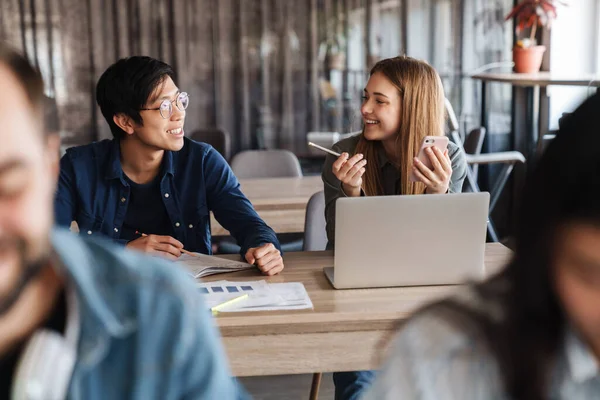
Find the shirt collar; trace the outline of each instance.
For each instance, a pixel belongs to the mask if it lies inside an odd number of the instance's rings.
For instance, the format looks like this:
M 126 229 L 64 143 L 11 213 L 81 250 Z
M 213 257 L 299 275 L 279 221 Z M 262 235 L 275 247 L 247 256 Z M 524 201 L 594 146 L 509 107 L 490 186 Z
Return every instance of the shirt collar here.
M 86 311 L 92 313 L 101 326 L 112 336 L 121 336 L 129 331 L 126 321 L 132 316 L 124 315 L 119 311 L 125 309 L 112 303 L 117 300 L 105 295 L 111 290 L 105 285 L 110 284 L 94 273 L 95 269 L 91 262 L 95 259 L 90 251 L 77 236 L 70 232 L 62 229 L 56 229 L 52 232 L 51 239 L 53 248 L 59 259 L 58 267 L 62 269 L 74 286 L 80 305 L 81 314 L 84 315 Z
M 123 174 L 120 159 L 120 141 L 117 139 L 113 139 L 108 159 L 109 159 L 105 176 L 107 180 L 116 179 L 121 179 Z
M 384 168 L 387 164 L 393 165 L 387 156 L 382 144 L 380 142 L 376 142 L 376 146 L 377 158 L 379 165 L 378 165 L 380 169 Z
M 572 328 L 567 331 L 565 339 L 565 351 L 567 366 L 569 370 L 572 380 L 577 383 L 582 383 L 597 376 L 600 372 L 598 363 L 587 344 L 583 341 L 575 331 Z
M 110 147 L 109 159 L 105 176 L 107 180 L 118 179 L 123 180 L 123 173 L 120 158 L 120 141 L 117 139 L 113 139 L 111 149 Z M 162 163 L 164 174 L 174 175 L 175 171 L 173 156 L 173 152 L 165 150 Z

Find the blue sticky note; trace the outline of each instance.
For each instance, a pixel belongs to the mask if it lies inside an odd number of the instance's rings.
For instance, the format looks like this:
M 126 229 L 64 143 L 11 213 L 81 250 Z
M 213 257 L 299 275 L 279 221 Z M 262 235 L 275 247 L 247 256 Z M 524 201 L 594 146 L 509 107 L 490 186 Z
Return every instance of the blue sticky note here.
M 207 288 L 203 287 L 201 287 L 200 290 L 202 293 L 208 294 L 209 292 Z
M 254 289 L 250 286 L 241 286 L 242 291 L 251 291 Z
M 219 293 L 224 292 L 223 288 L 219 287 L 211 287 L 211 288 L 214 294 L 215 293 Z
M 231 293 L 232 292 L 239 292 L 238 288 L 235 286 L 227 286 L 227 291 Z

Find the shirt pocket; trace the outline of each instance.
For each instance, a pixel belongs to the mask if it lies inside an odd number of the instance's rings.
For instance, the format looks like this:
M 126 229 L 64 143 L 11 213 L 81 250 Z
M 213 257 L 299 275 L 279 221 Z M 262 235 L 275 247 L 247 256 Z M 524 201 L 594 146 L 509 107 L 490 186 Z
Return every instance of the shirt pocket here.
M 89 216 L 87 213 L 82 212 L 77 216 L 76 222 L 78 226 L 80 235 L 89 236 L 102 234 L 101 230 L 103 222 L 101 218 Z

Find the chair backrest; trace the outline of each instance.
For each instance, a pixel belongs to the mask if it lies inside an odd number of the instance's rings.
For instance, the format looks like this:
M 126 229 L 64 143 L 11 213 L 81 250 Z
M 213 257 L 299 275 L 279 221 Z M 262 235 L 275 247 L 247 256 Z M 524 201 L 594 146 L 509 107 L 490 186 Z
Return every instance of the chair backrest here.
M 230 138 L 229 134 L 225 130 L 217 128 L 213 128 L 211 129 L 200 129 L 193 131 L 190 135 L 191 139 L 209 144 L 215 148 L 226 160 L 229 160 L 231 153 L 231 147 Z
M 466 154 L 480 154 L 482 149 L 484 138 L 485 138 L 486 130 L 484 127 L 477 127 L 479 128 L 472 129 L 467 135 L 463 144 L 463 148 Z
M 231 167 L 235 175 L 240 179 L 265 178 L 292 177 L 302 177 L 303 175 L 299 161 L 295 154 L 287 150 L 251 150 L 243 151 L 235 155 L 231 162 Z
M 307 205 L 304 230 L 304 234 L 303 251 L 318 251 L 325 250 L 327 245 L 326 224 L 325 215 L 325 202 L 324 191 L 320 191 L 312 195 Z

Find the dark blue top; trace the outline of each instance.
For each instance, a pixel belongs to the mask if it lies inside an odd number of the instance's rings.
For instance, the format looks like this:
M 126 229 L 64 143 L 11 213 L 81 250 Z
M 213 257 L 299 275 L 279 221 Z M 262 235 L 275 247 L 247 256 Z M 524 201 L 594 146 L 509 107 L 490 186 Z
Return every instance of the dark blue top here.
M 126 175 L 124 175 L 126 181 L 130 187 L 130 192 L 128 205 L 126 215 L 120 233 L 120 239 L 128 241 L 134 240 L 141 237 L 141 233 L 174 236 L 174 230 L 161 195 L 160 184 L 162 173 L 159 173 L 151 182 L 144 184 L 138 184 L 133 181 Z
M 248 248 L 271 242 L 280 249 L 279 243 L 273 230 L 264 223 L 240 189 L 239 182 L 222 156 L 209 145 L 185 138 L 183 148 L 177 152 L 165 151 L 160 181 L 160 194 L 173 228 L 174 237 L 183 243 L 187 250 L 211 254 L 210 211 L 224 228 L 237 240 L 243 255 Z M 119 140 L 106 140 L 68 149 L 60 163 L 60 173 L 55 203 L 55 218 L 58 225 L 67 227 L 75 220 L 82 235 L 105 235 L 125 245 L 126 241 L 120 238 L 130 199 L 131 189 L 121 168 Z

